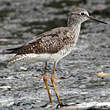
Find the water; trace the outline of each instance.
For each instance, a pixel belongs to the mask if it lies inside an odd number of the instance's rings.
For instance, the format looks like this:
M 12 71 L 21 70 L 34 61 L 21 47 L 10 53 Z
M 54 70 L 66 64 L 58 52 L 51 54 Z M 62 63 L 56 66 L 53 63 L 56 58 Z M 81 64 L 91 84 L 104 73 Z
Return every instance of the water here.
M 110 83 L 110 77 L 102 79 L 96 76 L 96 72 L 103 72 L 110 73 L 110 40 L 109 38 L 110 34 L 109 30 L 110 26 L 102 24 L 90 21 L 92 22 L 87 22 L 82 25 L 80 36 L 77 45 L 74 50 L 71 54 L 67 56 L 58 63 L 56 72 L 55 77 L 59 78 L 63 77 L 67 79 L 61 80 L 56 81 L 57 89 L 61 99 L 65 103 L 71 103 L 73 104 L 85 102 L 95 102 L 93 101 L 102 102 L 110 102 L 110 86 L 109 81 Z M 67 17 L 67 13 L 74 7 L 82 7 L 88 9 L 95 17 L 103 20 L 109 23 L 109 14 L 110 10 L 109 7 L 110 3 L 109 0 L 93 0 L 91 1 L 85 0 L 29 0 L 25 1 L 21 0 L 0 0 L 0 50 L 7 48 L 13 47 L 20 44 L 25 43 L 33 38 L 40 33 L 44 32 L 53 28 L 62 26 L 66 26 Z M 3 110 L 11 109 L 16 110 L 21 110 L 21 109 L 25 110 L 30 109 L 28 110 L 40 109 L 40 106 L 45 105 L 48 101 L 48 96 L 42 79 L 36 78 L 31 75 L 41 75 L 43 71 L 44 63 L 39 62 L 34 64 L 32 63 L 22 63 L 6 64 L 2 62 L 4 60 L 10 57 L 10 55 L 0 55 L 0 109 Z M 53 101 L 53 105 L 56 106 L 57 102 L 54 91 L 52 89 L 50 81 L 48 86 L 51 88 L 51 92 Z M 53 65 L 49 66 L 49 74 L 51 73 L 51 69 Z M 19 69 L 24 66 L 27 69 Z

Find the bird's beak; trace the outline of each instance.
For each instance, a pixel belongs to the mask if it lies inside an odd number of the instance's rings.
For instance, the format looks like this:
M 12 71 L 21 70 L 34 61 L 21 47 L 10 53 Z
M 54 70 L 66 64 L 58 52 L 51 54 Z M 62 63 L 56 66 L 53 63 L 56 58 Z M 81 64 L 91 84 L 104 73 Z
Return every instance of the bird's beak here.
M 90 19 L 104 24 L 108 24 L 106 22 L 102 21 L 92 17 L 93 16 L 86 16 Z

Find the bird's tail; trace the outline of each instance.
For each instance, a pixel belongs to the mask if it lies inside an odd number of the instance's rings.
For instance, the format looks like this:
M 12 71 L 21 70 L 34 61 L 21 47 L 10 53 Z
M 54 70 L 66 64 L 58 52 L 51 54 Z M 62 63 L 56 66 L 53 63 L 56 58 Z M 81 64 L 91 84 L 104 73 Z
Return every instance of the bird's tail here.
M 12 54 L 11 51 L 2 51 L 4 52 L 0 52 L 0 54 Z
M 1 54 L 17 54 L 17 53 L 21 47 L 20 46 L 18 47 L 6 49 L 1 52 L 0 53 Z
M 14 53 L 13 49 L 6 49 L 1 52 L 0 53 L 1 54 L 14 54 Z
M 15 56 L 11 58 L 10 58 L 4 61 L 7 62 L 13 62 L 18 61 L 22 59 L 23 58 L 19 56 Z
M 1 52 L 0 53 L 1 54 L 3 55 L 8 54 L 17 54 L 12 50 L 14 49 L 7 49 Z M 5 62 L 15 62 L 18 58 L 19 60 L 19 57 L 15 55 L 15 56 L 4 61 Z

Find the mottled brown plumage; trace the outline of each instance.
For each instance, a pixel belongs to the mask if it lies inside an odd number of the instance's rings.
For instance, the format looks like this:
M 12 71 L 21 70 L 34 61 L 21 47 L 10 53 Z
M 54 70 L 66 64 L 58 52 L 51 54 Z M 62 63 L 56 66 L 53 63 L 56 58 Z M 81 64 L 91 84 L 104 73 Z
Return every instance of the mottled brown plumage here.
M 59 28 L 53 29 L 50 31 L 44 33 L 37 36 L 35 40 L 33 40 L 30 42 L 19 47 L 11 49 L 7 49 L 8 52 L 12 54 L 13 53 L 17 55 L 27 54 L 32 53 L 38 54 L 47 53 L 56 53 L 62 48 L 66 45 L 68 45 L 68 43 L 75 42 L 72 40 L 74 40 L 72 35 L 73 33 L 69 28 L 65 27 L 61 27 Z M 70 36 L 67 36 L 68 31 L 70 34 L 71 32 Z

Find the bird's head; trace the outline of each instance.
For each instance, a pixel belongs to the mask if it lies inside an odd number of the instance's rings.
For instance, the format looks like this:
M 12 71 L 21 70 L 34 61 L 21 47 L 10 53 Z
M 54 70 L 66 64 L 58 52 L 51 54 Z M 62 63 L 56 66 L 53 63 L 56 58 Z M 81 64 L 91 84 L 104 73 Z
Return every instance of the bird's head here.
M 88 20 L 92 20 L 102 23 L 107 24 L 107 23 L 94 18 L 91 16 L 89 14 L 86 9 L 80 8 L 76 8 L 72 9 L 72 10 L 69 14 L 69 15 L 68 19 L 69 23 L 79 23 L 80 24 Z

